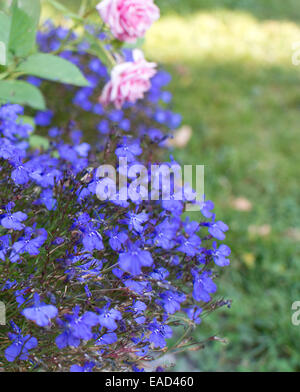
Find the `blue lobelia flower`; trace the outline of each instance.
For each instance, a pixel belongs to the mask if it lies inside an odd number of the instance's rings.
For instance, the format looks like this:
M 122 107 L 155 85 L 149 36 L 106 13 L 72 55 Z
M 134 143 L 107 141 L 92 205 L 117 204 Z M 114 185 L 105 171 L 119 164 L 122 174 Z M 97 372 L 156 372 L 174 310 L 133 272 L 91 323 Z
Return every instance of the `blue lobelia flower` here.
M 210 293 L 212 293 L 216 292 L 217 288 L 216 284 L 213 281 L 210 276 L 211 276 L 211 272 L 209 271 L 204 271 L 204 272 L 200 274 L 196 271 L 193 270 L 191 271 L 194 277 L 193 285 L 193 296 L 196 301 L 201 301 L 208 302 L 211 300 Z
M 73 335 L 78 338 L 85 340 L 89 340 L 92 339 L 93 335 L 91 329 L 93 327 L 99 324 L 99 318 L 97 314 L 89 311 L 84 313 L 82 316 L 78 316 L 79 309 L 78 305 L 74 311 L 74 313 L 75 317 L 73 318 L 71 322 L 71 326 L 73 330 Z
M 146 310 L 147 306 L 144 302 L 138 300 L 134 300 L 132 306 L 129 308 L 137 315 L 142 313 Z
M 106 234 L 110 237 L 109 240 L 109 244 L 113 250 L 118 251 L 119 251 L 122 249 L 122 245 L 127 241 L 128 237 L 128 236 L 125 232 L 119 231 L 119 227 L 117 226 L 116 226 L 111 230 L 106 232 Z
M 132 230 L 133 229 L 139 233 L 142 233 L 144 230 L 144 226 L 143 228 L 142 224 L 148 221 L 148 214 L 142 212 L 138 214 L 132 213 L 134 212 L 130 212 L 126 214 L 126 215 L 128 219 L 128 225 L 130 230 Z
M 40 196 L 39 201 L 40 202 L 45 205 L 48 210 L 51 211 L 56 209 L 56 204 L 57 204 L 56 200 L 53 196 L 53 190 L 51 189 L 45 189 L 41 192 Z
M 165 210 L 169 211 L 175 215 L 179 216 L 180 215 L 182 214 L 183 210 L 183 205 L 182 201 L 178 200 L 175 200 L 175 196 L 173 195 L 172 194 L 170 200 L 163 200 L 162 202 L 162 206 Z
M 28 298 L 25 299 L 23 296 L 27 294 L 28 294 L 28 288 L 29 290 L 28 286 L 27 288 L 21 290 L 17 290 L 15 291 L 16 301 L 18 303 L 18 307 L 19 307 L 23 304 L 28 301 Z
M 142 357 L 146 355 L 149 351 L 149 345 L 146 345 L 146 346 L 139 348 L 136 352 L 135 350 L 136 355 Z
M 70 368 L 70 372 L 92 372 L 93 369 L 95 365 L 95 363 L 91 362 L 87 362 L 82 366 L 77 365 L 72 365 Z
M 64 328 L 63 332 L 59 335 L 57 336 L 55 340 L 56 344 L 59 349 L 62 349 L 68 346 L 77 348 L 80 344 L 80 339 L 74 336 L 72 332 L 73 332 L 70 325 L 66 324 L 65 324 L 58 319 L 57 321 L 60 326 Z
M 24 110 L 23 107 L 17 104 L 7 104 L 0 107 L 0 119 L 3 121 L 7 121 L 16 122 L 16 119 L 17 121 L 19 115 L 23 114 Z
M 38 325 L 43 327 L 49 325 L 51 319 L 57 316 L 58 312 L 57 308 L 56 307 L 52 305 L 48 305 L 42 302 L 40 302 L 40 298 L 38 294 L 36 292 L 34 295 L 34 305 L 33 307 L 25 308 L 22 312 L 23 315 L 29 320 L 33 321 Z
M 45 243 L 47 237 L 47 233 L 45 229 L 40 229 L 36 230 L 36 231 L 29 227 L 26 227 L 24 237 L 20 237 L 18 241 L 13 244 L 12 248 L 12 252 L 10 256 L 11 263 L 14 263 L 18 261 L 20 255 L 24 253 L 28 253 L 31 255 L 39 255 L 41 246 Z M 37 237 L 33 238 L 32 237 L 34 233 L 38 233 Z
M 19 212 L 12 213 L 12 208 L 14 207 L 14 203 L 9 203 L 6 207 L 6 214 L 1 219 L 1 225 L 6 228 L 15 230 L 19 231 L 24 229 L 25 225 L 21 223 L 23 221 L 27 219 L 27 215 L 24 213 L 19 211 Z
M 128 132 L 129 131 L 131 127 L 131 123 L 129 119 L 125 118 L 123 118 L 119 123 L 119 127 L 126 132 Z
M 97 230 L 92 223 L 88 223 L 84 226 L 80 228 L 83 234 L 82 238 L 82 242 L 84 247 L 87 251 L 91 252 L 96 249 L 97 250 L 103 250 L 104 248 L 101 235 Z
M 146 293 L 150 293 L 152 291 L 152 287 L 149 281 L 135 281 L 131 279 L 128 279 L 124 280 L 124 285 L 132 291 L 137 293 L 140 294 L 146 295 Z
M 163 281 L 168 277 L 170 273 L 169 272 L 166 268 L 162 267 L 160 267 L 156 269 L 153 269 L 153 272 L 150 273 L 151 278 L 157 280 Z
M 156 228 L 156 235 L 154 239 L 154 241 L 155 245 L 159 246 L 166 250 L 168 250 L 172 249 L 175 245 L 176 244 L 174 240 L 175 239 L 178 228 L 178 226 L 173 224 L 167 220 L 166 220 L 159 224 Z
M 51 122 L 53 117 L 53 112 L 50 110 L 46 110 L 48 111 L 38 111 L 35 117 L 35 121 L 36 125 L 43 126 L 49 126 Z
M 211 211 L 214 209 L 214 203 L 211 201 L 205 201 L 204 199 L 204 201 L 200 203 L 200 210 L 202 214 L 205 218 L 211 218 L 213 214 Z
M 100 309 L 99 322 L 101 326 L 106 328 L 110 331 L 114 331 L 118 326 L 116 322 L 116 320 L 120 320 L 122 319 L 122 315 L 121 314 L 118 310 L 114 309 L 109 309 L 110 304 L 108 303 L 104 308 Z
M 124 115 L 124 112 L 121 110 L 113 109 L 109 114 L 108 116 L 111 121 L 114 122 L 119 122 L 123 119 Z
M 183 309 L 191 320 L 195 322 L 195 324 L 200 324 L 201 322 L 201 318 L 199 317 L 203 310 L 203 309 L 197 306 L 194 306 L 194 307 Z
M 212 254 L 215 264 L 221 267 L 227 266 L 230 264 L 230 260 L 227 257 L 231 254 L 231 250 L 228 246 L 223 244 L 218 247 L 220 248 L 217 248 L 217 245 L 215 241 L 213 244 L 213 249 Z
M 16 333 L 9 333 L 8 336 L 12 343 L 9 347 L 6 348 L 5 353 L 5 357 L 9 362 L 13 362 L 17 358 L 21 360 L 27 360 L 29 355 L 28 351 L 34 348 L 38 345 L 37 339 L 29 334 L 25 336 L 22 335 L 20 328 L 16 326 L 12 321 L 11 323 L 13 328 Z
M 103 262 L 104 261 L 93 258 L 91 255 L 87 254 L 82 257 L 80 257 L 80 260 L 85 261 L 83 260 L 88 260 L 87 262 L 81 265 L 78 265 L 76 268 L 79 274 L 79 276 L 82 276 L 84 281 L 84 276 L 88 275 L 91 276 L 100 276 L 103 264 Z
M 170 129 L 175 129 L 179 127 L 182 121 L 182 116 L 180 114 L 171 112 L 172 111 L 168 111 L 167 114 L 167 123 Z
M 38 78 L 33 76 L 29 76 L 28 78 L 27 76 L 27 82 L 29 82 L 29 83 L 38 87 L 41 85 L 42 81 L 42 80 Z
M 100 122 L 99 123 L 97 127 L 98 131 L 103 134 L 108 134 L 110 130 L 110 126 L 108 121 L 107 120 L 103 120 Z
M 208 232 L 215 238 L 222 241 L 224 240 L 226 236 L 225 236 L 224 232 L 225 232 L 229 229 L 227 225 L 221 221 L 219 221 L 215 222 L 215 215 L 213 215 L 213 219 L 212 223 L 209 223 Z
M 146 311 L 147 306 L 144 302 L 136 300 L 134 300 L 133 303 L 133 305 L 127 308 L 126 311 L 134 313 L 137 317 L 135 317 L 135 321 L 139 324 L 144 324 L 146 320 L 147 319 L 143 316 L 145 309 Z
M 11 177 L 15 183 L 15 184 L 19 185 L 23 185 L 27 183 L 29 180 L 30 179 L 28 169 L 27 170 L 26 165 L 23 164 L 20 159 L 16 159 L 12 164 L 15 168 L 11 173 Z
M 135 161 L 136 157 L 137 156 L 141 155 L 142 151 L 142 150 L 137 140 L 129 142 L 128 138 L 124 137 L 122 142 L 117 148 L 115 151 L 116 155 L 119 157 L 125 158 L 126 157 L 129 163 Z
M 188 238 L 184 238 L 184 237 L 180 239 L 181 244 L 178 248 L 177 250 L 182 252 L 188 255 L 189 256 L 195 256 L 198 252 L 199 254 L 199 247 L 201 243 L 201 239 L 200 238 L 197 234 L 194 234 Z
M 159 299 L 158 303 L 160 303 L 163 307 L 166 312 L 170 314 L 173 314 L 180 310 L 181 306 L 181 303 L 185 301 L 186 300 L 186 296 L 184 294 L 168 290 L 161 294 L 160 293 L 161 302 Z
M 120 254 L 119 257 L 119 265 L 121 269 L 134 275 L 138 275 L 142 273 L 142 267 L 150 267 L 153 263 L 152 254 L 148 251 L 140 249 L 136 244 L 129 243 L 127 251 Z
M 58 324 L 63 328 L 63 332 L 56 338 L 56 342 L 57 346 L 61 349 L 67 346 L 78 347 L 81 339 L 88 341 L 93 338 L 92 327 L 99 324 L 99 317 L 96 313 L 92 312 L 86 312 L 81 316 L 79 316 L 80 307 L 76 306 L 73 310 L 73 314 L 66 315 L 65 317 L 66 321 L 64 322 L 59 319 L 57 319 Z
M 97 58 L 93 58 L 90 62 L 89 64 L 89 68 L 94 72 L 98 74 L 98 75 L 102 77 L 106 77 L 107 75 L 107 69 L 101 61 Z
M 109 345 L 114 343 L 117 342 L 118 339 L 116 333 L 112 332 L 108 332 L 96 340 L 95 345 Z
M 11 236 L 9 235 L 5 235 L 0 237 L 0 259 L 3 261 L 5 261 L 6 255 L 9 249 L 9 247 Z
M 155 347 L 159 347 L 162 348 L 166 346 L 166 340 L 164 339 L 171 338 L 172 336 L 172 328 L 169 326 L 164 324 L 160 324 L 154 319 L 152 323 L 151 322 L 148 328 L 151 332 L 150 336 L 149 337 L 149 341 L 154 344 Z

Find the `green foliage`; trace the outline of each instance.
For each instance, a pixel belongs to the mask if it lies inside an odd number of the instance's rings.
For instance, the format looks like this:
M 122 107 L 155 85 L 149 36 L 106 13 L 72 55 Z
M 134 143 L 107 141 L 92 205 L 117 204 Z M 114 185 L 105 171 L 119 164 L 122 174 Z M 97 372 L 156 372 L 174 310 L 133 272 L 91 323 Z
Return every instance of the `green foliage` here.
M 17 103 L 21 105 L 28 105 L 36 109 L 43 110 L 46 108 L 44 99 L 40 91 L 35 86 L 23 81 L 3 80 L 0 83 L 0 101 L 4 102 Z
M 80 22 L 84 19 L 77 14 L 71 11 L 61 2 L 59 2 L 55 0 L 48 0 L 46 1 L 52 5 L 52 6 L 66 17 L 68 17 L 72 19 Z
M 38 135 L 33 134 L 33 135 L 30 136 L 29 141 L 31 147 L 34 148 L 42 149 L 47 150 L 49 147 L 49 140 L 45 137 Z
M 23 62 L 18 66 L 16 70 L 21 73 L 29 75 L 33 75 L 41 78 L 58 82 L 62 83 L 71 84 L 77 86 L 88 86 L 89 84 L 79 69 L 72 63 L 60 57 L 50 54 L 41 53 L 37 53 L 30 56 Z
M 0 73 L 1 87 L 0 96 L 0 100 L 27 105 L 37 109 L 45 109 L 45 104 L 42 95 L 38 89 L 23 81 L 17 81 L 15 80 L 25 75 L 31 75 L 54 81 L 80 86 L 88 86 L 89 84 L 79 69 L 72 63 L 53 54 L 49 54 L 37 53 L 36 42 L 36 36 L 40 18 L 41 8 L 40 0 L 13 0 L 10 7 L 4 2 L 0 2 L 0 41 L 5 45 L 6 53 L 5 64 L 1 64 Z M 60 10 L 70 16 L 67 9 L 61 5 Z M 85 23 L 84 17 L 75 18 L 77 22 Z M 104 56 L 98 49 L 99 57 Z M 76 50 L 76 46 L 67 49 L 72 50 Z M 57 3 L 52 1 L 53 4 Z
M 35 28 L 38 26 L 40 18 L 41 11 L 41 7 L 40 0 L 17 0 L 17 2 L 18 8 L 24 11 L 32 21 L 33 24 Z
M 98 57 L 106 66 L 108 69 L 112 69 L 112 68 L 114 64 L 114 60 L 110 54 L 109 53 L 109 52 L 104 49 L 102 44 L 100 40 L 95 37 L 91 34 L 89 34 L 86 30 L 83 37 L 89 42 L 90 46 L 87 52 L 93 55 Z M 119 40 L 118 42 L 120 45 L 122 48 L 122 44 Z
M 34 49 L 35 41 L 36 34 L 40 11 L 40 6 L 39 1 L 35 0 L 31 0 L 28 2 L 14 0 L 12 4 L 11 13 L 11 17 L 9 37 L 8 47 L 10 52 L 17 57 L 22 57 L 27 55 Z M 29 2 L 32 8 L 28 7 Z
M 91 8 L 87 10 L 82 5 L 86 4 L 84 1 L 76 0 L 69 1 L 69 0 L 59 2 L 55 0 L 46 0 L 47 3 L 52 7 L 55 12 L 58 11 L 62 14 L 67 18 L 71 19 L 74 23 L 74 27 L 80 26 L 85 23 L 85 18 L 91 15 L 92 17 L 94 13 L 97 15 L 96 24 L 99 25 L 99 17 L 95 7 L 98 2 L 94 0 L 89 2 Z M 105 65 L 109 70 L 115 65 L 115 61 L 113 57 L 103 46 L 100 40 L 92 34 L 85 30 L 84 29 L 83 39 L 89 42 L 90 46 L 86 52 L 98 57 Z M 120 49 L 125 44 L 121 42 L 116 40 L 118 46 L 114 49 Z M 80 12 L 75 13 L 78 9 L 78 7 Z M 92 22 L 93 18 L 89 21 Z

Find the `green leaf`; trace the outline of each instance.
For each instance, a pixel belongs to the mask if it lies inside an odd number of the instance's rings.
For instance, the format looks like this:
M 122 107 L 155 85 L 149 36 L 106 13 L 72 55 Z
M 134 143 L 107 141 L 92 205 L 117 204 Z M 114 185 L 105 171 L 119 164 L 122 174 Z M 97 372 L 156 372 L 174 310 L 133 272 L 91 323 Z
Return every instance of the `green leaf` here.
M 66 7 L 57 1 L 55 0 L 47 0 L 51 5 L 59 11 L 63 13 L 64 16 L 68 17 L 77 21 L 84 21 L 84 19 L 79 16 L 71 11 Z
M 31 126 L 34 131 L 35 129 L 35 123 L 34 118 L 33 118 L 29 116 L 23 115 L 18 117 L 18 122 L 22 124 L 27 124 Z
M 50 144 L 48 139 L 42 136 L 33 134 L 29 137 L 29 142 L 31 147 L 34 148 L 42 149 L 46 150 L 48 149 Z
M 24 11 L 31 19 L 36 28 L 37 27 L 39 23 L 41 11 L 41 7 L 40 0 L 17 0 L 18 8 Z
M 8 11 L 10 5 L 9 1 L 5 0 L 0 0 L 0 9 L 5 12 Z
M 111 70 L 115 64 L 115 61 L 111 54 L 103 47 L 101 41 L 97 38 L 85 31 L 84 38 L 86 38 L 90 45 L 90 48 L 86 51 L 96 56 Z
M 25 74 L 32 75 L 42 78 L 50 80 L 73 85 L 78 86 L 88 86 L 89 82 L 85 78 L 77 66 L 70 62 L 58 56 L 50 54 L 41 53 L 37 53 L 28 57 L 26 60 L 17 67 L 17 71 Z
M 12 6 L 12 11 L 10 31 L 9 38 L 9 50 L 15 55 L 19 57 L 25 56 L 29 54 L 35 46 L 37 26 L 38 24 L 40 13 L 40 4 L 39 0 L 14 0 Z
M 131 49 L 140 48 L 144 45 L 145 41 L 145 38 L 144 37 L 142 38 L 138 38 L 136 42 L 134 43 L 124 43 L 123 46 L 125 48 Z
M 44 99 L 40 91 L 34 86 L 26 82 L 22 81 L 16 81 L 2 80 L 0 83 L 0 100 L 5 102 L 16 103 L 22 105 L 28 105 L 36 109 L 45 110 L 46 108 Z

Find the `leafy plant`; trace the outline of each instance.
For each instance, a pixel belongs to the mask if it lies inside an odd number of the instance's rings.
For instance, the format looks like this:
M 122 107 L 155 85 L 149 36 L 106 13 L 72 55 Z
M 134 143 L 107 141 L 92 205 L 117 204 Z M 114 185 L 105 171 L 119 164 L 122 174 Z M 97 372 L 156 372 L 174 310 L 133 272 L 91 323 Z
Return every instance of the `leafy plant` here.
M 28 105 L 37 109 L 45 109 L 46 105 L 43 97 L 36 87 L 30 85 L 25 81 L 15 81 L 25 75 L 31 75 L 61 83 L 72 84 L 78 86 L 88 86 L 89 84 L 80 71 L 77 66 L 53 53 L 44 54 L 39 52 L 36 43 L 36 38 L 40 17 L 41 5 L 39 0 L 13 0 L 10 7 L 0 11 L 0 39 L 6 52 L 4 57 L 6 62 L 0 66 L 0 100 L 3 102 L 10 101 L 8 102 Z M 54 6 L 62 11 L 64 15 L 72 18 L 77 22 L 76 27 L 85 23 L 85 14 L 81 17 L 69 12 L 66 8 L 56 1 L 50 1 Z M 98 45 L 94 43 L 94 53 L 98 54 L 102 59 L 108 57 L 112 65 L 113 59 Z M 68 49 L 74 51 L 75 46 L 70 45 Z

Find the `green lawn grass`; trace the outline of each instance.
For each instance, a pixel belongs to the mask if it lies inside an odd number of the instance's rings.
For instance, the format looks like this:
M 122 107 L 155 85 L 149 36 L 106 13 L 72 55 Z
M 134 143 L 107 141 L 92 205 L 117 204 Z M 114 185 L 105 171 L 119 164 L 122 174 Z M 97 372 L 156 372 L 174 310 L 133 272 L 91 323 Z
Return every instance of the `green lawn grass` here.
M 213 343 L 210 348 L 177 358 L 177 369 L 181 370 L 238 371 L 285 371 L 300 370 L 300 329 L 291 324 L 291 303 L 300 299 L 300 194 L 298 181 L 300 162 L 300 67 L 292 66 L 292 42 L 300 41 L 300 9 L 298 1 L 264 0 L 250 0 L 246 1 L 222 0 L 213 1 L 203 0 L 157 0 L 163 11 L 162 19 L 153 26 L 147 37 L 145 48 L 148 57 L 164 64 L 174 77 L 171 90 L 174 95 L 174 109 L 183 115 L 184 123 L 193 127 L 193 136 L 187 147 L 175 151 L 175 156 L 183 164 L 205 164 L 205 189 L 207 197 L 215 202 L 217 215 L 231 227 L 227 239 L 232 249 L 232 263 L 219 280 L 221 294 L 234 300 L 232 308 L 218 313 L 205 320 L 196 335 L 199 340 L 214 334 L 228 338 L 229 344 Z M 239 197 L 247 198 L 252 204 L 250 211 L 238 211 L 231 202 Z

